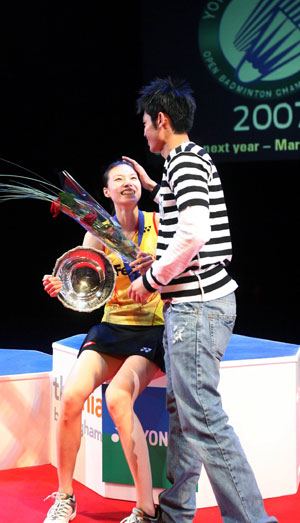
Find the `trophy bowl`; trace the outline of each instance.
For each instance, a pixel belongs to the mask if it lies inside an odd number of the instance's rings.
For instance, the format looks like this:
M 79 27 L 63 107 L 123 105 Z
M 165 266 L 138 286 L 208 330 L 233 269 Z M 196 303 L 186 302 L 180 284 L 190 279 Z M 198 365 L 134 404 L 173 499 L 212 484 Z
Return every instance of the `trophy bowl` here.
M 73 310 L 80 312 L 90 312 L 104 305 L 112 295 L 116 281 L 116 274 L 113 266 L 110 260 L 103 252 L 93 248 L 83 247 L 75 247 L 62 255 L 56 262 L 52 275 L 59 277 L 62 282 L 62 288 L 57 296 L 64 306 Z

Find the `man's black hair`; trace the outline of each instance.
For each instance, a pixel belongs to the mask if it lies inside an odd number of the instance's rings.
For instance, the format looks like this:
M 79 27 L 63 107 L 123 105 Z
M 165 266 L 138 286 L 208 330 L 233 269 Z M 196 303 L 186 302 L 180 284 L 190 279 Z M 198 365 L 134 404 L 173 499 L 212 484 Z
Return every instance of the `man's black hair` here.
M 157 78 L 148 85 L 142 88 L 138 95 L 140 95 L 137 101 L 137 113 L 140 114 L 146 112 L 151 118 L 152 123 L 156 128 L 156 121 L 159 112 L 163 112 L 169 116 L 173 130 L 178 134 L 188 133 L 193 125 L 194 116 L 196 105 L 193 95 L 192 89 L 186 81 L 168 78 Z

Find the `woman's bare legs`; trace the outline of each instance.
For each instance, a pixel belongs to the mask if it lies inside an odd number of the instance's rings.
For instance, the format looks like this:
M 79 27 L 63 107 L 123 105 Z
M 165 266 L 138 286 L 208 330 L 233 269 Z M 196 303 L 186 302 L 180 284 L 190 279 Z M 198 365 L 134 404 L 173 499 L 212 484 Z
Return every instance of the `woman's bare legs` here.
M 143 429 L 133 409 L 134 403 L 137 397 L 146 387 L 154 377 L 158 370 L 157 365 L 141 356 L 130 356 L 125 361 L 112 380 L 107 389 L 106 394 L 106 401 L 108 409 L 118 431 L 125 456 L 135 483 L 137 500 L 136 506 L 149 515 L 154 515 L 155 511 L 153 499 L 152 486 L 152 478 L 147 444 Z
M 71 495 L 73 491 L 72 483 L 77 454 L 80 446 L 81 438 L 81 415 L 84 403 L 92 392 L 105 381 L 112 378 L 122 365 L 124 358 L 117 356 L 113 357 L 90 350 L 84 350 L 80 356 L 76 361 L 68 377 L 64 386 L 61 405 L 56 434 L 57 444 L 58 475 L 59 483 L 59 491 L 67 493 Z

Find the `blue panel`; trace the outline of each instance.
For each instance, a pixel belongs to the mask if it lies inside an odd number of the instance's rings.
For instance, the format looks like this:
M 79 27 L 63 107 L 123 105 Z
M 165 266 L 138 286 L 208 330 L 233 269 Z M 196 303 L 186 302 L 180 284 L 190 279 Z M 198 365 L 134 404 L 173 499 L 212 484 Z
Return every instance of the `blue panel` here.
M 169 425 L 169 417 L 165 408 L 166 402 L 166 389 L 159 387 L 153 387 L 149 386 L 138 397 L 135 402 L 134 409 L 145 430 L 168 431 Z M 108 385 L 104 384 L 102 387 L 103 399 L 102 407 L 103 411 L 103 433 L 112 434 L 117 431 L 108 411 L 105 399 L 105 393 Z M 157 408 L 159 404 L 163 408 Z
M 47 372 L 52 371 L 52 355 L 37 351 L 29 350 L 3 349 L 0 349 L 0 376 L 32 373 Z
M 298 345 L 256 338 L 233 334 L 227 348 L 223 359 L 224 361 L 233 360 L 256 359 L 280 357 L 295 356 L 299 350 L 300 346 Z M 75 349 L 79 349 L 86 334 L 79 334 L 56 342 L 58 343 Z
M 87 334 L 79 334 L 57 341 L 58 344 L 65 345 L 65 346 L 79 350 L 84 339 L 86 335 Z
M 280 357 L 295 356 L 299 349 L 299 345 L 285 343 L 250 337 L 234 334 L 232 336 L 224 356 L 223 361 L 234 360 L 252 359 L 271 358 Z

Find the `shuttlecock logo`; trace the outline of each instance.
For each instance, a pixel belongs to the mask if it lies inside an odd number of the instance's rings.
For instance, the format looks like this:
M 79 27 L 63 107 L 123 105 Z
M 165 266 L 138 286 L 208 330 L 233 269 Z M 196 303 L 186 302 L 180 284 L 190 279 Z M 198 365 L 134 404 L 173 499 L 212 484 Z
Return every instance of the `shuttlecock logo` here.
M 278 98 L 291 95 L 300 90 L 300 0 L 250 0 L 246 2 L 239 0 L 207 1 L 202 11 L 199 29 L 199 45 L 202 57 L 212 75 L 226 88 L 239 94 L 251 98 Z

